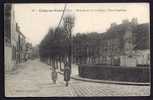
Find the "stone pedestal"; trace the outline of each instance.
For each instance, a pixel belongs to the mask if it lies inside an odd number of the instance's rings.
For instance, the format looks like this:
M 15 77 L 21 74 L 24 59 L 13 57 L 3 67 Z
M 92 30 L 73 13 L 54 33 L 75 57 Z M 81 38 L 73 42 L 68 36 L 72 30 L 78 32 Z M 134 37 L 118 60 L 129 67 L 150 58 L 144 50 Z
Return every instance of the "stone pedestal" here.
M 132 67 L 136 67 L 136 59 L 133 57 L 124 56 L 120 56 L 120 66 L 125 66 Z

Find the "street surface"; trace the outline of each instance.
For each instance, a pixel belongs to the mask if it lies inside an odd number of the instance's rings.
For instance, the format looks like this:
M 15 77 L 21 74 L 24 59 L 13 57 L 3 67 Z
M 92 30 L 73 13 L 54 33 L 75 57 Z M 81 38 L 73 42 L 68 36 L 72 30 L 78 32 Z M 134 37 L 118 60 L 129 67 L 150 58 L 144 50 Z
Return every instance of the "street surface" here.
M 18 65 L 16 70 L 10 73 L 5 73 L 5 96 L 8 97 L 46 97 L 73 96 L 146 96 L 150 95 L 150 86 L 143 86 L 125 85 L 111 84 L 97 83 L 81 81 L 71 79 L 70 84 L 68 87 L 65 87 L 65 84 L 63 76 L 64 75 L 58 74 L 58 77 L 57 84 L 53 84 L 51 78 L 51 72 L 49 69 L 50 66 L 41 62 L 37 59 L 38 60 L 30 60 L 23 64 Z

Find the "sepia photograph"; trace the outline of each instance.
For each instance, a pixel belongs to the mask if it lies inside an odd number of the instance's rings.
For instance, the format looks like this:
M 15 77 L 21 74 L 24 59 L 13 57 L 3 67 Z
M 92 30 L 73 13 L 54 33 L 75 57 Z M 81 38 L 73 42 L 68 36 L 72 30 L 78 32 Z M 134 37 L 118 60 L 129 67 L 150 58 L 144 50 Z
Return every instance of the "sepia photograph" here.
M 151 82 L 150 53 L 150 8 L 149 3 L 29 3 L 5 3 L 4 6 L 4 71 L 5 97 L 90 97 L 97 96 L 95 97 L 112 96 L 150 96 Z

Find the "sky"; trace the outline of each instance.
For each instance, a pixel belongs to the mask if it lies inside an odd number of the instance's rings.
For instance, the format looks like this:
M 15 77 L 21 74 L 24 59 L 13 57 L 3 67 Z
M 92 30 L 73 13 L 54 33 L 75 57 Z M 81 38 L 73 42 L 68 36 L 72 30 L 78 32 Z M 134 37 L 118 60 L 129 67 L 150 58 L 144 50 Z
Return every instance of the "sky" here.
M 96 32 L 101 33 L 105 32 L 109 28 L 111 23 L 115 22 L 119 25 L 124 19 L 128 19 L 129 21 L 133 18 L 137 18 L 138 19 L 138 23 L 146 23 L 146 22 L 150 23 L 149 4 L 147 3 L 75 3 L 69 3 L 67 4 L 66 5 L 66 10 L 64 14 L 64 16 L 68 15 L 69 14 L 73 15 L 75 18 L 75 24 L 73 28 L 72 33 L 74 35 L 79 32 L 81 33 L 86 32 L 84 33 L 91 32 Z M 40 43 L 40 42 L 47 33 L 49 28 L 53 27 L 53 28 L 57 27 L 61 17 L 65 4 L 63 3 L 57 3 L 51 4 L 53 3 L 47 4 L 36 4 L 32 3 L 34 4 L 15 4 L 14 8 L 15 14 L 15 19 L 18 24 L 19 24 L 21 32 L 22 32 L 33 45 L 36 45 Z M 63 23 L 59 24 L 62 25 L 62 24 Z

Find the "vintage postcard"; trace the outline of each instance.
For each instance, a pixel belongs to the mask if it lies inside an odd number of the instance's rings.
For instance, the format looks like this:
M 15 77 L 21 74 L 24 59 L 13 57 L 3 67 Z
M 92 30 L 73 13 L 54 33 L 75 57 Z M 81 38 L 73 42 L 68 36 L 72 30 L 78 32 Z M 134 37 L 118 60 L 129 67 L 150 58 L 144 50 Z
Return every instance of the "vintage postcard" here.
M 150 18 L 149 3 L 38 3 L 40 4 L 34 3 L 29 4 L 23 3 L 18 4 L 16 3 L 5 3 L 4 8 L 4 50 L 5 54 L 4 58 L 5 68 L 5 96 L 8 97 L 72 97 L 113 96 L 150 96 L 151 79 L 150 60 Z

